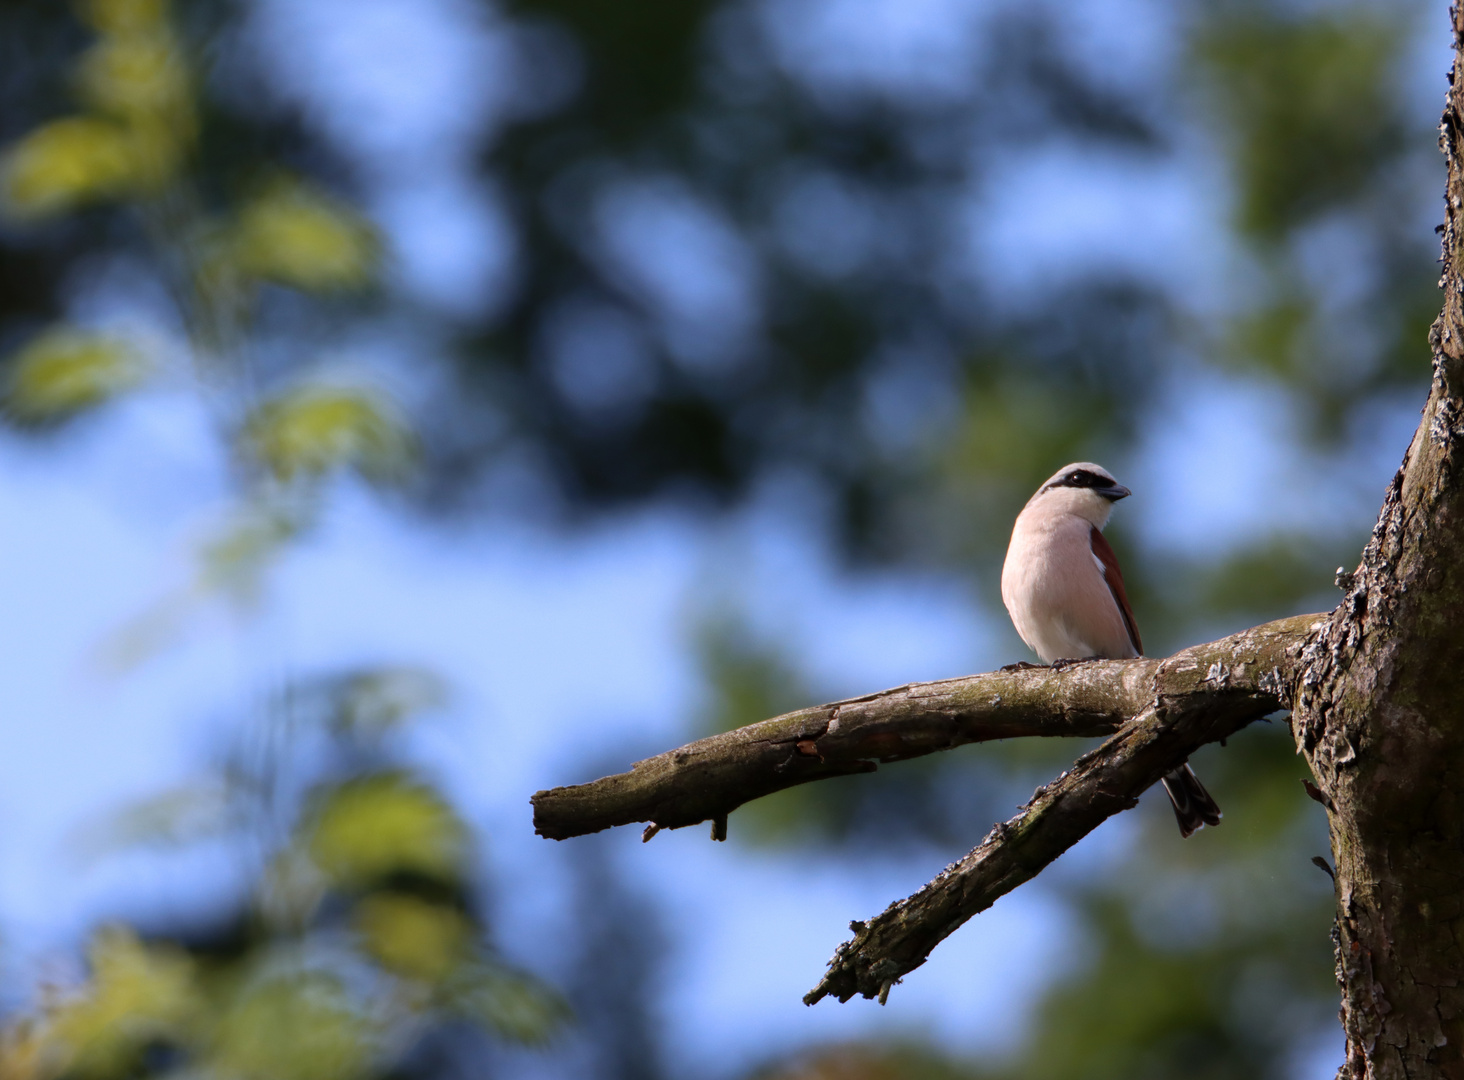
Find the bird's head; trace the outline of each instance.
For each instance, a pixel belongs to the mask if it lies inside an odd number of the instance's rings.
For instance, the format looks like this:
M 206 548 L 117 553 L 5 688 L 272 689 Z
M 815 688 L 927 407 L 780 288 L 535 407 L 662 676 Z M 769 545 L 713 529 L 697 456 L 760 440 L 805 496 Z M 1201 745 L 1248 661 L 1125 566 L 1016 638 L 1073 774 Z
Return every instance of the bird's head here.
M 1027 506 L 1048 513 L 1068 513 L 1087 519 L 1100 529 L 1105 525 L 1110 515 L 1113 503 L 1131 494 L 1130 490 L 1121 484 L 1103 467 L 1090 462 L 1077 462 L 1066 465 L 1042 484 Z

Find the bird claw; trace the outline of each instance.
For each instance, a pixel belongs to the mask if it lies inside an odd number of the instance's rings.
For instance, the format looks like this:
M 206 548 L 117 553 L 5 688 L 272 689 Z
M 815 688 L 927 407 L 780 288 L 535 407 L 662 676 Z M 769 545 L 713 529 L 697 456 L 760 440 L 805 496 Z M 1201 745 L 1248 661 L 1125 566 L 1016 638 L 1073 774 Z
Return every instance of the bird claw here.
M 1067 658 L 1055 660 L 1050 666 L 1053 671 L 1060 671 L 1070 667 L 1085 664 L 1104 659 L 1104 657 L 1092 656 L 1081 658 Z
M 1015 663 L 1003 666 L 998 670 L 1005 673 L 1038 668 L 1044 666 L 1025 661 L 1020 661 Z

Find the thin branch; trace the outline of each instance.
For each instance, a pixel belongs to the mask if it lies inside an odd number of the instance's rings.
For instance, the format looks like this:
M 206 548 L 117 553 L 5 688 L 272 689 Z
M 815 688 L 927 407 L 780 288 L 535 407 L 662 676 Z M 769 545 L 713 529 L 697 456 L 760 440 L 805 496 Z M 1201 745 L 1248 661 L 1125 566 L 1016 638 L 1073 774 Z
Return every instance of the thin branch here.
M 874 771 L 879 764 L 924 755 L 969 743 L 1025 736 L 1093 736 L 1113 734 L 1159 702 L 1189 702 L 1180 713 L 1210 716 L 1227 729 L 1194 744 L 1220 737 L 1281 706 L 1275 686 L 1290 669 L 1289 646 L 1302 638 L 1320 615 L 1284 619 L 1180 653 L 1167 660 L 1096 661 L 1058 669 L 1033 667 L 904 686 L 845 701 L 808 708 L 702 740 L 633 764 L 633 770 L 585 784 L 537 792 L 533 797 L 535 831 L 548 838 L 563 839 L 635 822 L 648 822 L 647 839 L 658 830 L 719 821 L 742 804 L 787 787 L 834 776 Z
M 1143 712 L 1100 747 L 1078 759 L 1072 768 L 1040 790 L 1018 816 L 995 826 L 979 846 L 907 900 L 897 902 L 869 923 L 851 923 L 855 937 L 838 948 L 823 979 L 803 1000 L 809 1005 L 830 994 L 845 1002 L 856 994 L 884 999 L 895 982 L 925 962 L 932 949 L 959 926 L 1032 877 L 1107 818 L 1136 804 L 1139 795 L 1205 743 L 1222 739 L 1267 713 L 1290 705 L 1289 676 L 1307 639 L 1326 617 L 1312 615 L 1270 623 L 1208 645 L 1196 646 L 1163 661 L 1130 661 L 1122 666 L 1127 684 L 1133 671 L 1142 670 L 1151 689 Z

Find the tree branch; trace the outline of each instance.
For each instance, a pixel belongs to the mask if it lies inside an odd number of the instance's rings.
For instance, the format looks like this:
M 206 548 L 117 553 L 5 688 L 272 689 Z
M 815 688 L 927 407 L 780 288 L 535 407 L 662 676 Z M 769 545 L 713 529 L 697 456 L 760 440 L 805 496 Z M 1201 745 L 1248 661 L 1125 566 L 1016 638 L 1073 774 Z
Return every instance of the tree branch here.
M 822 982 L 803 999 L 809 1005 L 830 994 L 845 1002 L 857 993 L 883 1001 L 894 982 L 923 963 L 931 950 L 957 927 L 1033 876 L 1108 817 L 1134 805 L 1139 795 L 1199 748 L 1289 704 L 1301 651 L 1328 615 L 1301 615 L 1271 622 L 1160 660 L 1095 661 L 1057 669 L 1030 666 L 962 678 L 909 685 L 854 699 L 808 708 L 712 737 L 634 764 L 632 770 L 586 784 L 541 791 L 533 796 L 536 832 L 558 840 L 636 821 L 647 821 L 646 840 L 662 827 L 678 828 L 711 819 L 714 839 L 725 839 L 726 814 L 746 802 L 786 787 L 827 777 L 876 770 L 878 763 L 918 756 L 973 742 L 1022 736 L 1115 735 L 1039 791 L 1018 816 L 994 828 L 978 847 L 913 896 L 895 904 L 869 923 L 850 923 L 856 938 L 839 947 Z
M 1238 727 L 1281 706 L 1263 675 L 1289 672 L 1289 649 L 1321 616 L 1299 616 L 1270 623 L 1218 641 L 1188 649 L 1167 660 L 1096 661 L 1063 668 L 1032 667 L 904 686 L 849 700 L 807 708 L 696 742 L 633 764 L 632 770 L 585 784 L 540 791 L 532 797 L 536 832 L 558 840 L 635 822 L 650 822 L 653 831 L 719 820 L 746 802 L 797 784 L 876 769 L 879 764 L 919 756 L 975 742 L 1026 736 L 1091 736 L 1112 734 L 1159 701 L 1195 699 L 1194 671 L 1218 673 L 1201 691 L 1195 704 L 1218 710 Z
M 810 1005 L 830 994 L 845 1002 L 856 994 L 884 1000 L 894 982 L 924 963 L 933 948 L 963 923 L 1035 875 L 1110 816 L 1136 805 L 1139 795 L 1206 743 L 1222 739 L 1257 719 L 1290 703 L 1290 678 L 1306 642 L 1328 616 L 1311 614 L 1270 623 L 1216 642 L 1191 648 L 1162 661 L 1105 662 L 1101 667 L 1118 669 L 1129 686 L 1134 668 L 1145 671 L 1145 685 L 1151 689 L 1139 715 L 1098 748 L 1080 757 L 1068 771 L 1038 790 L 1020 814 L 994 828 L 975 849 L 912 896 L 894 904 L 870 923 L 851 922 L 855 937 L 838 948 L 823 979 L 803 1000 Z

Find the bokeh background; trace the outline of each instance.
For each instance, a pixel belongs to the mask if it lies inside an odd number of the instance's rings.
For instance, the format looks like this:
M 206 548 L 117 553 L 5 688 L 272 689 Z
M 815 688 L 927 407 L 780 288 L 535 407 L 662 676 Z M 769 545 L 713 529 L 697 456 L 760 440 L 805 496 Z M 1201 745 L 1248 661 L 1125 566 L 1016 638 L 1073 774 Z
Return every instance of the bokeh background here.
M 1334 568 L 1353 565 L 1425 394 L 1443 173 L 1433 134 L 1451 54 L 1443 0 L 1079 0 L 32 0 L 0 1 L 0 678 L 6 752 L 0 756 L 0 1078 L 34 1080 L 194 1076 L 315 1080 L 448 1078 L 1323 1078 L 1340 1063 L 1321 810 L 1304 797 L 1285 724 L 1261 725 L 1195 759 L 1227 820 L 1183 843 L 1154 793 L 942 945 L 887 1003 L 800 1004 L 848 925 L 919 887 L 1083 748 L 1073 743 L 985 745 L 784 793 L 735 813 L 726 845 L 688 829 L 643 844 L 629 829 L 558 844 L 531 835 L 530 793 L 591 778 L 692 738 L 809 703 L 1026 659 L 996 586 L 1011 520 L 1037 482 L 1069 459 L 1101 460 L 1135 491 L 1109 527 L 1151 655 L 1335 601 Z

